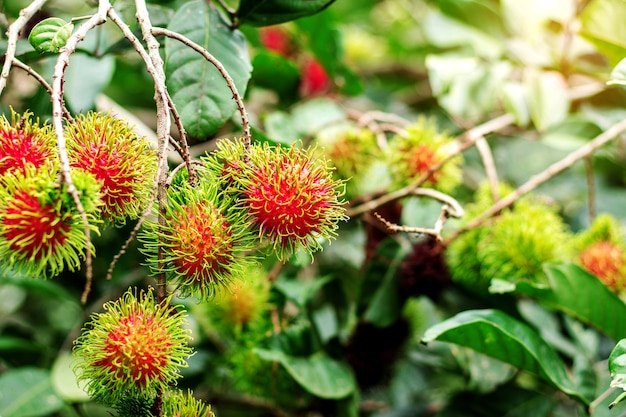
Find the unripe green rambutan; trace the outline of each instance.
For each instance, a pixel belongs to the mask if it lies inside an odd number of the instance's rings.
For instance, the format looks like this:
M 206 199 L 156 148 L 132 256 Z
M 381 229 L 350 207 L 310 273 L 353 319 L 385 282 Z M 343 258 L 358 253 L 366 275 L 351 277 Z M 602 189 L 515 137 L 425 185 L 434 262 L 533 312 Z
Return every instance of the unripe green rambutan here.
M 327 160 L 318 154 L 315 149 L 303 149 L 295 145 L 288 147 L 279 146 L 273 147 L 264 144 L 254 146 L 250 153 L 250 164 L 245 166 L 245 174 L 238 177 L 243 187 L 243 201 L 242 205 L 252 218 L 253 225 L 258 228 L 260 237 L 268 240 L 280 260 L 286 260 L 297 248 L 303 248 L 311 253 L 321 249 L 320 238 L 335 238 L 338 221 L 347 220 L 342 199 L 344 185 L 342 181 L 334 180 Z
M 566 261 L 569 257 L 568 245 L 572 237 L 561 217 L 558 214 L 554 206 L 531 197 L 517 201 L 513 209 L 501 214 L 482 236 L 477 248 L 477 256 L 481 264 L 481 273 L 491 279 L 496 278 L 515 283 L 522 281 L 540 286 L 547 285 L 547 280 L 543 271 L 543 264 L 550 262 Z
M 136 135 L 125 121 L 116 118 L 111 114 L 90 112 L 85 115 L 80 115 L 74 123 L 68 123 L 66 128 L 67 146 L 71 166 L 88 172 L 95 176 L 102 184 L 101 192 L 104 205 L 102 209 L 104 221 L 114 224 L 123 224 L 126 218 L 137 218 L 148 205 L 154 185 L 157 162 L 156 153 L 145 138 Z
M 75 342 L 74 353 L 77 360 L 75 371 L 80 381 L 86 381 L 87 392 L 97 401 L 113 405 L 118 404 L 126 397 L 152 398 L 158 392 L 166 389 L 180 377 L 179 369 L 187 366 L 186 360 L 192 352 L 188 344 L 190 337 L 188 331 L 184 329 L 184 314 L 169 304 L 169 298 L 161 303 L 156 303 L 151 289 L 136 296 L 137 291 L 129 290 L 118 300 L 109 302 L 104 305 L 105 312 L 93 314 L 82 334 Z
M 92 245 L 88 248 L 82 220 L 72 197 L 67 191 L 66 186 L 58 186 L 56 173 L 45 170 L 37 170 L 32 166 L 26 166 L 24 172 L 17 170 L 0 177 L 0 258 L 11 267 L 28 275 L 48 277 L 55 276 L 66 268 L 73 271 L 79 268 L 86 250 L 94 251 Z M 97 231 L 95 224 L 94 213 L 100 204 L 97 181 L 87 174 L 76 172 L 71 175 L 78 190 L 92 230 Z
M 203 182 L 196 188 L 186 185 L 171 187 L 168 193 L 168 203 L 165 214 L 165 225 L 161 229 L 155 221 L 148 222 L 139 239 L 144 242 L 143 252 L 147 255 L 149 264 L 155 273 L 162 271 L 167 273 L 169 283 L 176 285 L 182 296 L 194 295 L 206 300 L 234 279 L 238 278 L 246 265 L 253 261 L 249 256 L 245 256 L 252 246 L 252 237 L 248 218 L 243 211 L 234 206 L 233 199 L 219 192 L 215 182 Z M 159 245 L 162 245 L 164 264 L 159 268 L 158 257 Z
M 267 277 L 267 272 L 258 265 L 249 265 L 240 277 L 240 278 L 229 283 L 227 291 L 221 292 L 215 301 L 215 306 L 219 311 L 220 319 L 239 329 L 243 326 L 256 320 L 270 307 L 268 302 L 269 298 L 270 286 Z
M 418 122 L 406 128 L 404 134 L 397 135 L 390 140 L 387 155 L 388 164 L 393 181 L 396 187 L 403 187 L 415 181 L 427 173 L 430 169 L 443 160 L 447 158 L 454 149 L 454 143 L 453 138 L 438 130 L 436 124 L 432 121 L 421 117 Z M 463 158 L 459 155 L 453 158 L 432 174 L 423 186 L 433 188 L 444 192 L 448 192 L 455 188 L 461 181 L 461 173 L 460 166 Z
M 576 256 L 574 260 L 585 269 L 599 278 L 608 288 L 617 293 L 622 292 L 626 284 L 626 246 L 617 220 L 608 214 L 603 214 L 596 217 L 588 229 L 578 234 L 574 243 Z
M 164 396 L 163 403 L 163 417 L 214 417 L 214 414 L 211 410 L 211 406 L 198 399 L 194 398 L 191 391 L 184 392 L 179 390 L 169 392 Z
M 333 177 L 338 180 L 342 180 L 346 182 L 346 194 L 349 196 L 357 195 L 361 189 L 368 177 L 368 171 L 376 160 L 382 153 L 376 141 L 376 137 L 372 131 L 367 129 L 349 129 L 338 133 L 321 135 L 316 138 L 317 142 L 324 151 L 325 155 L 329 158 L 331 166 L 334 168 Z
M 56 158 L 55 136 L 51 126 L 46 124 L 40 126 L 39 119 L 32 120 L 32 113 L 26 111 L 22 116 L 12 111 L 10 123 L 5 116 L 0 117 L 0 175 L 15 170 L 25 172 L 27 165 L 38 168 L 46 164 L 54 165 Z

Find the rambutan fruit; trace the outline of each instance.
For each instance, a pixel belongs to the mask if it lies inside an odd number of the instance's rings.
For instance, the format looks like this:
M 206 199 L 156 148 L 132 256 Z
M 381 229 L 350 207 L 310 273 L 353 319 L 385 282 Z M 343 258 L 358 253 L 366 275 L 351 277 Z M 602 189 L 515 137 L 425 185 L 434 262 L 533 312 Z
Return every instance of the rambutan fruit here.
M 216 298 L 214 305 L 219 311 L 220 319 L 224 321 L 238 329 L 260 318 L 263 312 L 267 311 L 270 306 L 269 299 L 270 286 L 267 277 L 267 272 L 258 265 L 249 265 L 243 272 L 238 279 L 230 282 L 227 291 L 222 291 Z
M 75 123 L 69 123 L 66 128 L 67 146 L 71 166 L 90 173 L 102 183 L 101 193 L 104 204 L 102 208 L 103 219 L 109 224 L 123 224 L 127 218 L 138 218 L 149 203 L 152 191 L 154 187 L 157 159 L 155 150 L 151 149 L 150 144 L 146 139 L 135 134 L 126 122 L 114 117 L 111 113 L 105 114 L 90 112 L 76 118 Z
M 79 267 L 86 250 L 94 251 L 93 247 L 88 247 L 82 220 L 73 199 L 64 186 L 59 186 L 55 172 L 44 170 L 36 170 L 31 166 L 27 166 L 24 172 L 16 171 L 0 176 L 0 256 L 11 267 L 33 276 L 53 277 L 65 269 L 73 271 Z M 90 222 L 89 227 L 96 232 L 94 213 L 100 204 L 98 191 L 99 185 L 92 176 L 82 173 L 73 173 L 72 176 L 81 196 L 81 201 Z
M 243 174 L 246 165 L 245 158 L 245 148 L 242 138 L 231 140 L 227 139 L 217 140 L 216 149 L 211 153 L 200 158 L 201 162 L 201 167 L 197 170 L 201 180 L 212 182 L 219 181 L 219 189 L 230 194 L 238 194 L 241 190 L 240 184 L 238 180 Z
M 274 147 L 265 144 L 254 146 L 250 155 L 251 164 L 246 167 L 246 173 L 240 177 L 243 187 L 243 208 L 250 214 L 254 226 L 258 227 L 259 235 L 268 239 L 279 260 L 286 260 L 297 248 L 302 248 L 311 253 L 322 248 L 320 238 L 329 239 L 335 237 L 339 221 L 347 219 L 342 199 L 344 185 L 342 181 L 334 180 L 327 160 L 317 153 L 315 149 L 304 149 L 294 145 L 288 147 L 278 146 Z
M 75 368 L 79 381 L 86 381 L 87 392 L 97 401 L 107 404 L 118 404 L 123 398 L 140 396 L 149 398 L 173 384 L 180 377 L 179 369 L 187 366 L 186 359 L 193 353 L 188 345 L 189 333 L 184 327 L 184 313 L 169 304 L 169 299 L 161 303 L 155 303 L 152 289 L 138 293 L 134 290 L 128 290 L 119 300 L 107 302 L 104 306 L 105 312 L 93 314 L 80 337 L 75 341 L 74 354 L 77 361 Z
M 39 118 L 33 120 L 32 113 L 26 112 L 21 116 L 13 111 L 10 123 L 4 115 L 0 118 L 0 175 L 15 170 L 24 172 L 28 165 L 38 169 L 45 164 L 53 165 L 56 161 L 55 136 L 51 126 L 47 124 L 40 125 Z
M 602 214 L 596 217 L 588 229 L 581 232 L 577 235 L 574 245 L 575 260 L 578 264 L 601 280 L 608 288 L 617 293 L 621 292 L 626 284 L 626 245 L 617 220 L 608 214 Z
M 259 36 L 261 44 L 267 49 L 283 56 L 287 57 L 292 52 L 293 48 L 291 37 L 284 27 L 276 25 L 264 27 L 259 29 Z
M 326 92 L 330 89 L 332 81 L 327 71 L 317 59 L 313 58 L 306 58 L 301 67 L 300 93 L 302 97 L 318 96 Z
M 233 199 L 219 192 L 216 182 L 203 182 L 196 189 L 188 185 L 170 188 L 168 192 L 168 203 L 165 214 L 165 224 L 162 228 L 155 221 L 149 221 L 140 237 L 144 244 L 143 252 L 147 255 L 149 264 L 155 273 L 164 272 L 168 273 L 168 282 L 177 286 L 181 296 L 195 295 L 202 299 L 208 299 L 242 273 L 245 266 L 252 261 L 251 256 L 245 256 L 251 248 L 252 240 L 249 221 L 245 213 L 234 205 Z M 159 266 L 157 253 L 160 244 L 163 251 L 163 265 Z
M 416 123 L 408 126 L 403 134 L 398 134 L 390 140 L 387 152 L 387 159 L 390 172 L 395 187 L 402 187 L 408 185 L 429 172 L 435 166 L 448 157 L 454 149 L 453 138 L 444 133 L 439 131 L 434 121 L 421 117 Z M 433 188 L 443 192 L 451 192 L 461 181 L 461 173 L 460 166 L 462 162 L 462 156 L 456 155 L 439 169 L 433 172 L 423 186 Z
M 333 175 L 335 179 L 346 181 L 346 196 L 357 196 L 368 180 L 368 174 L 374 162 L 382 156 L 382 152 L 378 146 L 374 133 L 368 129 L 355 129 L 351 128 L 334 134 L 319 135 L 316 139 L 317 143 L 324 151 L 324 153 L 330 161 L 330 165 L 334 168 Z
M 412 251 L 405 258 L 400 265 L 399 274 L 400 290 L 403 295 L 416 297 L 421 295 L 425 295 L 436 302 L 442 292 L 451 281 L 446 262 L 443 255 L 444 249 L 441 243 L 431 236 L 428 236 L 415 244 Z
M 195 398 L 194 397 L 191 391 L 184 392 L 179 390 L 169 392 L 164 396 L 163 403 L 163 416 L 172 417 L 214 417 L 214 414 L 211 410 L 211 406 Z

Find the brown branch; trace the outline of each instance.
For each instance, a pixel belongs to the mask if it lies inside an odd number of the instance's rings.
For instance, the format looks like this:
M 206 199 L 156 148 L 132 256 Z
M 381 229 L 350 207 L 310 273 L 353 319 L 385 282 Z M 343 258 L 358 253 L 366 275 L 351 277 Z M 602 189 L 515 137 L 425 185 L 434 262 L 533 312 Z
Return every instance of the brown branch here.
M 588 155 L 584 158 L 585 164 L 586 175 L 587 189 L 588 209 L 589 221 L 592 222 L 596 216 L 596 201 L 595 182 L 595 178 L 593 169 L 592 156 Z
M 7 83 L 10 70 L 13 64 L 13 60 L 17 49 L 17 42 L 21 30 L 25 27 L 28 22 L 41 8 L 45 4 L 46 0 L 35 0 L 30 3 L 30 5 L 20 11 L 19 16 L 9 27 L 7 31 L 7 49 L 5 55 L 5 61 L 0 72 L 0 94 L 2 93 Z
M 474 219 L 458 231 L 455 235 L 448 239 L 448 242 L 452 240 L 465 231 L 478 227 L 485 221 L 500 211 L 514 203 L 521 197 L 562 172 L 578 161 L 590 155 L 598 149 L 614 139 L 620 134 L 626 131 L 626 119 L 624 119 L 597 136 L 591 141 L 572 152 L 560 160 L 551 165 L 541 172 L 533 176 L 525 183 L 520 186 L 512 193 L 504 197 Z
M 57 145 L 60 163 L 60 172 L 61 182 L 66 184 L 68 193 L 72 196 L 84 226 L 84 233 L 88 244 L 85 252 L 86 280 L 85 287 L 80 301 L 85 304 L 90 291 L 93 276 L 90 227 L 85 210 L 80 200 L 79 193 L 72 181 L 70 163 L 67 151 L 62 116 L 64 107 L 63 98 L 63 81 L 65 72 L 69 62 L 69 57 L 76 49 L 78 43 L 82 41 L 88 32 L 97 26 L 103 24 L 106 20 L 107 11 L 111 6 L 107 0 L 101 0 L 97 12 L 77 29 L 68 39 L 64 47 L 60 50 L 54 67 L 51 97 L 53 126 L 57 141 Z
M 194 42 L 188 38 L 175 32 L 162 28 L 157 28 L 155 27 L 151 29 L 154 36 L 165 36 L 177 40 L 187 46 L 188 46 L 200 54 L 217 69 L 226 82 L 233 95 L 233 98 L 236 102 L 242 121 L 244 143 L 246 150 L 249 150 L 251 143 L 251 136 L 250 127 L 246 110 L 241 96 L 238 91 L 232 78 L 228 73 L 226 69 L 219 60 L 218 60 L 204 48 Z
M 373 210 L 392 201 L 400 199 L 409 195 L 417 188 L 423 184 L 437 171 L 446 163 L 456 156 L 475 144 L 476 141 L 490 133 L 494 132 L 510 125 L 514 122 L 514 117 L 510 114 L 505 114 L 468 130 L 456 139 L 459 144 L 455 150 L 449 154 L 447 158 L 430 167 L 428 171 L 414 182 L 402 188 L 361 204 L 352 208 L 348 208 L 346 214 L 350 217 L 354 217 Z

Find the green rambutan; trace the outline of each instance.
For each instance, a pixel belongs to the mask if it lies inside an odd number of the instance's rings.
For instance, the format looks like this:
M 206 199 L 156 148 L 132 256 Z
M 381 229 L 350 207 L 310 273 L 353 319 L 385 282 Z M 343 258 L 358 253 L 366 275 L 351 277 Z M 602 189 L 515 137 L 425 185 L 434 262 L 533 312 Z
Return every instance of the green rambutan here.
M 368 173 L 373 164 L 382 154 L 381 150 L 378 146 L 374 133 L 368 129 L 356 129 L 352 128 L 350 129 L 341 131 L 335 134 L 327 134 L 318 136 L 316 140 L 330 161 L 330 165 L 334 168 L 333 177 L 338 180 L 342 180 L 346 182 L 346 195 L 357 195 L 363 187 L 367 181 Z
M 108 302 L 104 305 L 104 312 L 92 314 L 90 322 L 85 326 L 82 334 L 75 342 L 74 353 L 77 360 L 75 371 L 80 381 L 86 381 L 87 392 L 96 400 L 105 404 L 119 404 L 124 398 L 131 397 L 149 398 L 166 389 L 180 377 L 179 369 L 187 366 L 186 359 L 191 355 L 192 351 L 188 344 L 190 337 L 188 330 L 184 330 L 185 314 L 169 304 L 170 299 L 156 304 L 152 289 L 140 292 L 137 296 L 137 290 L 128 290 L 119 300 Z
M 268 240 L 280 260 L 286 260 L 297 248 L 302 248 L 311 253 L 322 248 L 320 238 L 330 239 L 335 237 L 339 221 L 347 220 L 342 198 L 344 182 L 332 179 L 332 172 L 328 166 L 328 161 L 317 153 L 315 149 L 303 149 L 295 145 L 288 147 L 278 146 L 274 147 L 264 144 L 254 146 L 250 153 L 250 165 L 246 165 L 244 175 L 239 176 L 244 195 L 242 205 L 252 218 L 253 225 L 258 228 L 259 236 Z
M 211 406 L 195 398 L 194 397 L 191 391 L 184 392 L 179 390 L 169 392 L 164 396 L 163 403 L 163 417 L 214 417 L 214 414 L 211 410 Z
M 123 224 L 126 218 L 138 218 L 149 203 L 154 186 L 157 161 L 156 153 L 145 138 L 136 135 L 125 121 L 115 118 L 112 114 L 90 113 L 77 117 L 75 123 L 68 123 L 66 128 L 67 146 L 71 167 L 89 172 L 101 182 L 101 191 L 103 203 L 102 211 L 103 219 L 112 224 Z
M 408 126 L 403 134 L 397 135 L 390 140 L 387 155 L 388 166 L 395 186 L 399 188 L 412 183 L 426 174 L 429 170 L 449 156 L 454 149 L 454 142 L 453 138 L 438 130 L 435 122 L 421 117 L 416 123 Z M 459 155 L 454 157 L 431 175 L 423 186 L 433 188 L 443 192 L 451 192 L 461 181 L 461 173 L 460 166 L 463 158 Z
M 175 285 L 183 296 L 195 295 L 205 300 L 213 296 L 215 292 L 240 276 L 245 266 L 252 261 L 251 256 L 244 256 L 251 250 L 252 242 L 248 219 L 244 212 L 236 208 L 232 198 L 220 193 L 215 182 L 203 182 L 196 188 L 186 185 L 171 187 L 168 193 L 168 203 L 165 214 L 165 224 L 161 229 L 155 221 L 149 221 L 139 239 L 145 243 L 143 250 L 154 273 L 167 272 L 168 282 Z M 159 245 L 162 245 L 164 267 L 160 269 L 157 256 Z
M 87 240 L 84 233 L 84 226 L 73 199 L 67 192 L 65 185 L 61 187 L 56 181 L 56 173 L 45 170 L 36 170 L 31 166 L 26 166 L 25 172 L 17 171 L 0 176 L 0 257 L 10 266 L 28 275 L 48 277 L 55 276 L 66 268 L 73 271 L 79 268 L 86 250 L 94 251 L 93 247 L 87 248 Z M 100 205 L 98 189 L 99 185 L 91 176 L 76 171 L 72 176 L 81 196 L 81 201 L 89 220 L 91 230 L 96 231 L 94 213 Z
M 32 113 L 26 112 L 20 115 L 12 111 L 10 123 L 4 115 L 0 118 L 0 175 L 14 170 L 25 172 L 26 167 L 30 165 L 35 168 L 41 167 L 45 164 L 53 165 L 56 160 L 55 136 L 51 126 L 47 124 L 40 125 L 39 119 L 32 120 Z

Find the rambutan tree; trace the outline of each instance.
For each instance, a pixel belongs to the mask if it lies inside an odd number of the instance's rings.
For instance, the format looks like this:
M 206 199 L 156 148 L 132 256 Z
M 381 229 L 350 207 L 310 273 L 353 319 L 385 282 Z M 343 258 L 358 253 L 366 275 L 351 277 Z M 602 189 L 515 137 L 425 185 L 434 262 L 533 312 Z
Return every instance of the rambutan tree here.
M 4 0 L 0 5 L 0 365 L 0 417 L 77 416 L 164 417 L 211 416 L 598 416 L 623 415 L 626 386 L 626 244 L 624 234 L 626 35 L 622 26 L 626 11 L 623 0 L 508 1 L 334 0 L 92 0 Z

